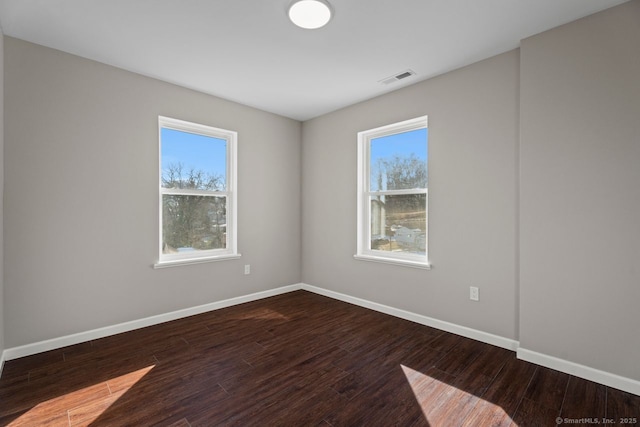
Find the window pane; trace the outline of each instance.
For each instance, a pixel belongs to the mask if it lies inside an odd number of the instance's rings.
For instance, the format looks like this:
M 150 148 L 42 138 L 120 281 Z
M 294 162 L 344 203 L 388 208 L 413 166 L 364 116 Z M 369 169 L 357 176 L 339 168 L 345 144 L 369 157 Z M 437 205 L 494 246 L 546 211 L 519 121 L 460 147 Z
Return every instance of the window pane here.
M 378 191 L 423 188 L 427 188 L 427 151 L 428 129 L 424 128 L 407 132 L 371 139 L 370 144 L 370 191 Z
M 187 189 L 216 190 L 224 191 L 226 187 L 226 159 L 227 141 L 224 139 L 190 133 L 172 129 L 161 128 L 161 149 L 162 187 L 166 188 Z
M 426 194 L 413 194 L 409 195 L 387 195 L 371 197 L 370 225 L 371 229 L 371 249 L 376 250 L 394 252 L 406 252 L 424 255 L 426 251 Z
M 163 223 L 163 242 L 162 253 L 165 254 L 226 248 L 226 196 L 206 196 L 163 195 L 163 213 L 162 217 Z

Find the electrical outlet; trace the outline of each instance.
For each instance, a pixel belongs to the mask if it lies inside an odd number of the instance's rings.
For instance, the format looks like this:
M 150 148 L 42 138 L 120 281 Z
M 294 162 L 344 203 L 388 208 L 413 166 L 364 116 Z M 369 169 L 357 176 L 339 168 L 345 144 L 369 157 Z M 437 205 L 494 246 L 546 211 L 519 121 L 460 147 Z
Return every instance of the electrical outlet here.
M 471 286 L 470 289 L 470 300 L 477 301 L 479 301 L 479 289 L 480 288 Z
M 251 266 L 247 264 L 247 265 L 244 266 L 244 273 L 245 275 L 249 275 L 251 272 Z

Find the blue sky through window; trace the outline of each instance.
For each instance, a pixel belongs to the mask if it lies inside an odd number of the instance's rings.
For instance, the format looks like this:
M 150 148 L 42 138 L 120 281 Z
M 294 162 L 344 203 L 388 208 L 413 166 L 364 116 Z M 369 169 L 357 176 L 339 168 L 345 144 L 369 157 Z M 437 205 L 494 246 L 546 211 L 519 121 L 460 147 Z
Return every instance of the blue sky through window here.
M 418 159 L 424 161 L 425 170 L 428 158 L 428 128 L 422 128 L 411 131 L 370 139 L 370 146 L 371 184 L 371 189 L 375 191 L 379 189 L 374 176 L 377 172 L 377 165 L 380 160 L 390 160 L 397 156 L 403 158 L 407 158 L 412 155 Z
M 412 131 L 400 133 L 378 138 L 371 139 L 371 164 L 376 163 L 378 159 L 391 157 L 396 154 L 403 157 L 412 153 L 418 158 L 427 161 L 428 129 L 424 128 Z
M 224 139 L 190 133 L 182 131 L 166 128 L 161 128 L 161 165 L 163 173 L 171 165 L 182 164 L 184 173 L 188 173 L 192 168 L 196 171 L 200 170 L 209 175 L 217 176 L 221 177 L 222 183 L 226 182 L 226 142 Z

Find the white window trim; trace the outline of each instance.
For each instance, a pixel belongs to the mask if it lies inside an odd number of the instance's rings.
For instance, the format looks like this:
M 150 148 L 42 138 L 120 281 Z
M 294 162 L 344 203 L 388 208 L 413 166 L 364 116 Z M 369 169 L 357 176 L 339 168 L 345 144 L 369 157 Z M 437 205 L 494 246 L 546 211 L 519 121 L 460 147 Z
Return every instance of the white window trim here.
M 357 252 L 353 257 L 358 260 L 369 261 L 407 266 L 424 269 L 432 268 L 428 261 L 429 247 L 428 231 L 429 227 L 427 226 L 425 242 L 425 256 L 407 253 L 382 251 L 370 249 L 371 236 L 370 213 L 370 196 L 378 194 L 391 195 L 412 194 L 423 193 L 427 195 L 426 199 L 427 221 L 429 220 L 428 209 L 428 189 L 390 190 L 370 192 L 370 141 L 373 139 L 428 127 L 427 115 L 416 118 L 364 131 L 358 132 L 358 164 L 357 187 L 358 191 L 357 210 Z
M 159 198 L 158 210 L 159 214 L 158 249 L 158 260 L 153 266 L 159 268 L 235 259 L 240 258 L 241 254 L 237 253 L 237 132 L 185 121 L 167 117 L 158 116 L 158 135 L 159 147 L 158 176 Z M 215 191 L 184 189 L 168 189 L 162 187 L 162 149 L 161 132 L 163 128 L 172 129 L 226 140 L 227 144 L 226 157 L 226 191 Z M 226 243 L 226 248 L 194 252 L 187 252 L 175 254 L 163 254 L 162 217 L 163 212 L 162 195 L 218 195 L 226 197 L 227 224 Z

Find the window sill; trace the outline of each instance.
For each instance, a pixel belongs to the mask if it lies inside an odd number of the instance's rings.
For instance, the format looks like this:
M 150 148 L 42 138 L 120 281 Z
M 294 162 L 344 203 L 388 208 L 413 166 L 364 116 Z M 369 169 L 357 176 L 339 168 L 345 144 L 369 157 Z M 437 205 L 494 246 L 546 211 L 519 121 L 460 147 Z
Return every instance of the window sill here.
M 231 254 L 227 255 L 220 255 L 209 257 L 196 258 L 165 261 L 160 261 L 153 264 L 153 268 L 156 269 L 180 266 L 213 262 L 237 259 L 241 258 L 241 254 Z
M 389 264 L 404 266 L 421 269 L 428 270 L 432 268 L 431 264 L 416 261 L 396 259 L 376 256 L 370 255 L 366 255 L 358 254 L 353 256 L 356 260 Z

